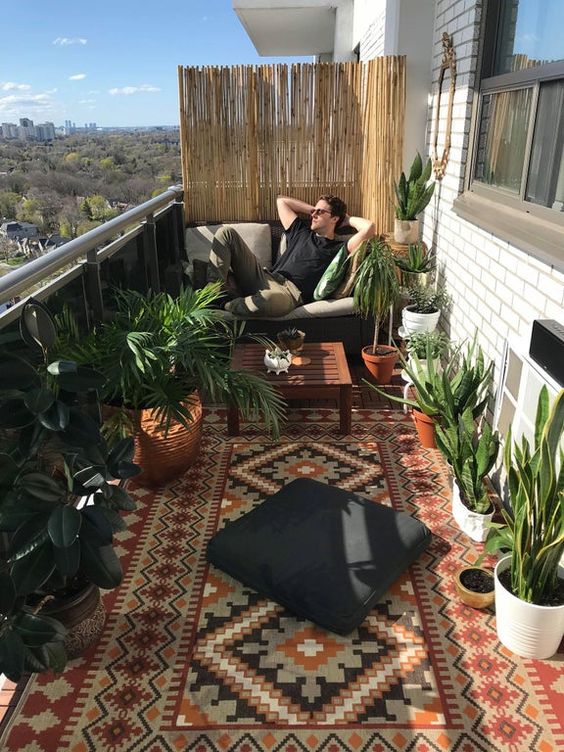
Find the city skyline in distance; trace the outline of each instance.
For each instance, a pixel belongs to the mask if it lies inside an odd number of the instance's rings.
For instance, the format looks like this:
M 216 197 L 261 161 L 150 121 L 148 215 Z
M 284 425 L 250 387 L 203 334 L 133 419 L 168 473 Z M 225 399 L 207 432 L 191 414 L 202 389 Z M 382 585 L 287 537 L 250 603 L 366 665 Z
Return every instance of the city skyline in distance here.
M 221 65 L 293 62 L 312 58 L 265 58 L 258 55 L 232 8 L 232 0 L 172 0 L 160 9 L 147 3 L 128 0 L 118 3 L 102 0 L 90 6 L 62 0 L 56 5 L 12 4 L 4 10 L 3 64 L 0 73 L 0 122 L 18 123 L 20 118 L 28 118 L 37 123 L 53 122 L 58 128 L 71 119 L 78 127 L 94 121 L 100 128 L 178 126 L 179 116 L 177 65 Z

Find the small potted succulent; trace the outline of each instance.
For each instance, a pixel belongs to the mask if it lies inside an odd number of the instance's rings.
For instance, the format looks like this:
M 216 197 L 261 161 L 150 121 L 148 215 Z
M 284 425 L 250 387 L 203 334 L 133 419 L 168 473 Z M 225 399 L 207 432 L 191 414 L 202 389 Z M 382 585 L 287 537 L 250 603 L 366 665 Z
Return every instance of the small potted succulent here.
M 435 370 L 440 371 L 441 358 L 447 353 L 449 346 L 449 338 L 444 332 L 430 331 L 417 332 L 409 336 L 407 340 L 406 347 L 408 355 L 408 363 L 412 369 L 416 367 L 415 358 L 417 358 L 417 367 L 425 370 L 427 367 L 427 353 L 429 349 L 434 362 Z
M 290 351 L 286 349 L 282 349 L 277 346 L 265 350 L 264 363 L 267 368 L 267 373 L 274 372 L 277 376 L 281 373 L 287 373 L 292 361 L 292 355 Z
M 433 271 L 435 260 L 434 253 L 423 243 L 419 241 L 418 242 L 409 244 L 405 255 L 396 253 L 395 258 L 396 265 L 400 271 L 400 283 L 402 287 L 406 289 L 415 285 L 421 284 L 428 274 Z
M 450 298 L 445 289 L 441 287 L 414 285 L 408 290 L 411 303 L 402 309 L 402 322 L 404 335 L 408 336 L 420 331 L 432 331 L 436 329 L 443 308 L 450 302 Z
M 399 180 L 394 186 L 397 201 L 395 213 L 394 234 L 394 240 L 398 243 L 406 244 L 417 242 L 419 235 L 419 221 L 417 217 L 426 207 L 430 201 L 434 191 L 435 186 L 434 182 L 429 183 L 432 170 L 432 163 L 430 158 L 423 168 L 422 156 L 418 152 L 412 163 L 408 178 L 403 171 Z

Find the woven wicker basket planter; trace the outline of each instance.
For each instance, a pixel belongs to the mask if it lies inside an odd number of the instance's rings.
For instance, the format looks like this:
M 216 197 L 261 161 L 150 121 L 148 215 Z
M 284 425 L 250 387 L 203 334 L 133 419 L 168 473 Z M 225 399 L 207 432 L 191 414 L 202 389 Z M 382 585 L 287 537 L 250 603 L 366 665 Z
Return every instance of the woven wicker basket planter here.
M 155 409 L 129 410 L 133 422 L 136 427 L 135 436 L 135 451 L 133 461 L 141 467 L 142 471 L 135 479 L 136 483 L 152 487 L 161 485 L 181 475 L 196 461 L 199 452 L 202 430 L 202 406 L 199 394 L 195 391 L 185 399 L 184 404 L 188 406 L 193 418 L 188 428 L 173 419 L 167 433 L 157 418 Z M 104 413 L 109 414 L 116 409 L 110 406 L 104 406 Z

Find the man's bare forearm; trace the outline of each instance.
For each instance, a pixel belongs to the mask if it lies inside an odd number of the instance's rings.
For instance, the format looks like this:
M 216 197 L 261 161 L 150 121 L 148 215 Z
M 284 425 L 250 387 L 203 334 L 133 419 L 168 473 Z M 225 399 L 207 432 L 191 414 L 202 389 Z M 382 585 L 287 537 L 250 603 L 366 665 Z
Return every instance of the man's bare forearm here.
M 314 207 L 314 206 L 306 202 L 290 197 L 281 195 L 277 197 L 277 205 L 283 204 L 292 211 L 298 214 L 298 213 L 309 214 Z
M 344 220 L 357 232 L 347 241 L 347 246 L 349 253 L 351 253 L 357 250 L 363 242 L 372 238 L 376 233 L 376 228 L 374 223 L 368 219 L 360 217 L 351 217 L 347 215 Z

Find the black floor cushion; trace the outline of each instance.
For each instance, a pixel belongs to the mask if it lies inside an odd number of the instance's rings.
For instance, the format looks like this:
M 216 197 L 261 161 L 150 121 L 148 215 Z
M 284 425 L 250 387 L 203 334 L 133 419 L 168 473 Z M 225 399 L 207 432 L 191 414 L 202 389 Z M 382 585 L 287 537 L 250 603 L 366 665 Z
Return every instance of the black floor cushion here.
M 309 479 L 300 479 L 291 482 L 256 508 L 229 524 L 211 539 L 208 546 L 208 560 L 233 577 L 298 614 L 329 630 L 342 634 L 349 633 L 362 622 L 368 612 L 392 583 L 429 545 L 432 534 L 424 524 L 410 516 L 343 490 Z

